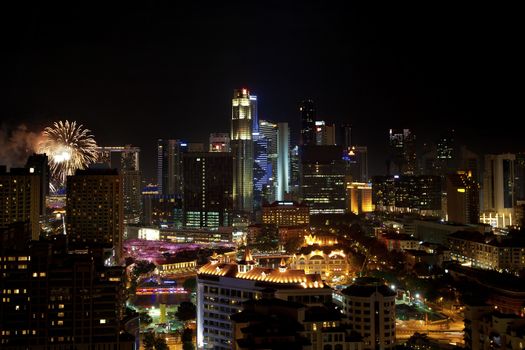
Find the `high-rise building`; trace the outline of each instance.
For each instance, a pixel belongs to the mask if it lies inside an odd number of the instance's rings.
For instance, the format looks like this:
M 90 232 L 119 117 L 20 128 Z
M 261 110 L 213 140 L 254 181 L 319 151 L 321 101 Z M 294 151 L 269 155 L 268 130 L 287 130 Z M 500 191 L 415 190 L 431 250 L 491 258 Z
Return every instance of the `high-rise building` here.
M 110 168 L 117 169 L 122 177 L 123 185 L 124 215 L 124 224 L 134 224 L 139 223 L 142 215 L 141 190 L 141 175 L 139 161 L 140 147 L 127 146 L 109 147 L 97 147 L 98 157 L 98 163 L 106 164 Z
M 268 140 L 259 132 L 253 132 L 254 161 L 253 170 L 253 186 L 254 210 L 259 210 L 263 200 L 265 190 L 269 182 L 271 175 L 268 171 Z
M 264 136 L 267 143 L 267 163 L 266 174 L 267 182 L 264 187 L 263 192 L 263 196 L 266 202 L 272 202 L 276 200 L 277 192 L 277 185 L 278 149 L 278 124 L 265 120 L 259 120 L 259 133 Z
M 404 174 L 413 175 L 416 173 L 417 165 L 415 135 L 408 129 L 390 129 L 389 134 L 389 152 L 388 167 L 387 171 L 389 175 L 399 175 Z
M 66 216 L 66 231 L 70 240 L 77 243 L 100 244 L 113 250 L 115 261 L 120 261 L 122 250 L 123 228 L 123 193 L 122 178 L 116 169 L 89 169 L 85 170 L 77 170 L 74 176 L 68 176 L 67 181 Z
M 514 156 L 516 157 L 515 162 L 515 201 L 521 201 L 525 200 L 525 153 L 518 153 Z
M 252 112 L 257 108 L 253 106 L 253 100 L 250 99 L 250 95 L 248 89 L 236 89 L 234 93 L 232 101 L 231 143 L 232 154 L 233 158 L 233 200 L 234 210 L 240 213 L 251 213 L 253 210 L 253 178 L 254 148 L 252 136 Z
M 503 154 L 499 155 L 486 155 L 485 160 L 482 190 L 483 188 L 483 211 L 495 213 L 502 215 L 513 215 L 515 183 L 515 164 L 516 156 L 513 154 Z
M 463 224 L 477 224 L 479 221 L 479 184 L 475 180 L 470 173 L 460 172 L 456 174 L 450 174 L 446 176 L 447 206 L 447 211 L 448 221 Z
M 348 174 L 352 177 L 352 181 L 359 182 L 369 182 L 368 173 L 368 151 L 367 146 L 353 146 L 349 148 L 345 148 L 346 152 L 345 156 L 345 160 L 347 163 L 348 170 Z
M 29 222 L 31 226 L 31 233 L 32 239 L 38 239 L 40 234 L 39 216 L 41 205 L 41 180 L 39 176 L 31 172 L 31 169 L 19 168 L 11 168 L 8 173 L 5 166 L 0 166 L 0 230 L 8 228 L 9 225 L 18 222 Z
M 230 152 L 230 138 L 228 134 L 229 133 L 211 133 L 209 139 L 209 151 L 212 152 Z
M 336 128 L 335 124 L 326 124 L 325 121 L 315 121 L 316 141 L 316 145 L 336 145 Z
M 157 175 L 159 191 L 160 194 L 169 195 L 177 194 L 181 196 L 183 191 L 182 184 L 182 155 L 184 151 L 183 148 L 188 145 L 179 140 L 171 139 L 159 139 L 157 143 Z
M 302 201 L 306 204 L 310 205 L 310 214 L 340 214 L 345 213 L 347 208 L 346 201 L 345 163 L 343 159 L 343 151 L 341 147 L 337 146 L 302 146 L 300 151 L 301 163 L 301 191 Z
M 243 259 L 236 263 L 226 262 L 221 262 L 216 255 L 212 256 L 209 263 L 199 269 L 197 277 L 197 344 L 199 348 L 232 349 L 235 338 L 232 327 L 232 321 L 229 316 L 242 311 L 242 302 L 252 299 L 259 299 L 270 289 L 274 290 L 274 296 L 279 299 L 302 303 L 309 306 L 320 305 L 331 300 L 331 289 L 326 287 L 322 280 L 320 275 L 307 274 L 302 270 L 291 270 L 284 263 L 277 269 L 258 267 L 250 252 L 246 250 Z
M 34 154 L 28 157 L 25 168 L 29 169 L 29 173 L 39 176 L 40 180 L 40 204 L 39 215 L 46 215 L 46 198 L 49 194 L 50 171 L 47 154 Z
M 425 175 L 416 176 L 406 175 L 399 176 L 376 176 L 372 178 L 372 193 L 373 203 L 376 209 L 384 211 L 407 212 L 417 212 L 437 216 L 442 216 L 441 185 L 441 176 Z
M 183 159 L 184 199 L 183 203 L 184 211 L 184 220 L 185 226 L 192 227 L 209 227 L 230 226 L 232 218 L 232 171 L 233 167 L 231 154 L 224 152 L 196 152 L 184 154 Z
M 457 147 L 456 149 L 454 130 L 450 130 L 445 134 L 440 137 L 437 143 L 436 148 L 436 160 L 435 167 L 438 175 L 445 176 L 446 174 L 453 173 L 457 168 Z
M 306 146 L 307 145 L 316 145 L 316 131 L 315 127 L 316 113 L 316 109 L 314 101 L 311 99 L 305 99 L 300 103 L 299 110 L 300 114 L 301 124 L 300 145 Z
M 359 214 L 363 213 L 372 212 L 374 208 L 372 202 L 372 185 L 368 183 L 350 182 L 347 183 L 348 197 L 348 211 L 355 214 Z
M 276 189 L 276 200 L 281 201 L 285 199 L 285 194 L 290 193 L 289 183 L 290 185 L 290 134 L 288 126 L 288 123 L 280 122 L 282 123 L 278 123 L 277 146 L 277 176 L 276 180 L 277 184 Z
M 277 201 L 262 207 L 262 222 L 265 224 L 274 224 L 278 226 L 295 226 L 308 225 L 310 221 L 309 212 L 309 207 L 306 205 L 291 201 Z
M 151 225 L 159 227 L 175 227 L 175 228 L 183 226 L 183 213 L 182 196 L 178 195 L 143 194 L 143 217 L 142 222 L 147 226 Z
M 125 268 L 120 266 L 104 267 L 102 258 L 97 251 L 68 251 L 64 236 L 56 236 L 52 241 L 34 241 L 19 248 L 15 248 L 11 245 L 4 246 L 0 251 L 0 290 L 3 299 L 0 305 L 0 348 L 7 350 L 36 349 L 114 349 L 131 350 L 135 349 L 135 340 L 132 335 L 120 332 L 124 327 L 123 321 Z
M 353 146 L 352 142 L 351 125 L 349 124 L 342 124 L 340 128 L 340 139 L 338 143 L 344 147 L 344 149 L 347 149 Z
M 352 285 L 342 291 L 340 301 L 342 305 L 343 313 L 347 316 L 350 326 L 363 337 L 364 343 L 363 349 L 370 350 L 374 349 L 381 350 L 395 348 L 396 326 L 396 309 L 395 304 L 396 292 L 386 286 L 383 280 L 369 277 L 362 277 L 356 279 Z

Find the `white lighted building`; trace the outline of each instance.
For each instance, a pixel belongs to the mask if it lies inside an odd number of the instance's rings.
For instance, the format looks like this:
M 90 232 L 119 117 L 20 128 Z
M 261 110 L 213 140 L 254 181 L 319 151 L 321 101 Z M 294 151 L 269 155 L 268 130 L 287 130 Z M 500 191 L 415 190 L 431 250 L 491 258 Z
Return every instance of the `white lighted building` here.
M 355 331 L 363 337 L 365 350 L 370 349 L 382 350 L 395 348 L 396 319 L 395 310 L 395 303 L 396 293 L 386 285 L 383 280 L 367 277 L 357 278 L 353 284 L 341 292 L 333 301 L 340 303 L 351 327 Z
M 197 344 L 199 348 L 210 349 L 231 349 L 233 344 L 232 325 L 229 316 L 242 311 L 242 302 L 251 299 L 260 299 L 264 293 L 270 290 L 276 298 L 286 300 L 298 302 L 308 305 L 318 305 L 331 300 L 331 289 L 323 283 L 320 275 L 307 274 L 302 270 L 290 270 L 283 261 L 278 269 L 258 267 L 250 252 L 246 250 L 244 259 L 235 263 L 223 263 L 214 257 L 198 271 L 197 284 L 198 288 L 197 301 Z

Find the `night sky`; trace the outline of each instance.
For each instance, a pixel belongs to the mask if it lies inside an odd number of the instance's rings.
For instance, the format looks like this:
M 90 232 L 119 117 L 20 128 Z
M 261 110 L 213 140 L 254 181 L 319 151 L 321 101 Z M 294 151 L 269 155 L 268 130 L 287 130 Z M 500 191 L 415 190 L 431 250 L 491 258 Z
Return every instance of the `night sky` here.
M 524 151 L 521 128 L 515 123 L 525 114 L 517 102 L 523 75 L 521 48 L 524 41 L 518 30 L 518 9 L 479 7 L 480 3 L 446 2 L 393 2 L 363 6 L 360 2 L 276 2 L 260 1 L 256 4 L 190 1 L 185 2 L 171 1 L 164 4 L 121 5 L 90 2 L 31 6 L 27 3 L 0 10 L 2 59 L 0 86 L 0 119 L 5 130 L 23 123 L 36 132 L 52 121 L 62 119 L 77 120 L 93 131 L 100 145 L 134 144 L 142 148 L 142 165 L 146 175 L 153 175 L 156 138 L 178 138 L 205 143 L 210 132 L 229 132 L 233 88 L 246 87 L 259 97 L 259 118 L 289 122 L 295 137 L 298 133 L 298 103 L 304 96 L 316 100 L 319 118 L 338 123 L 347 122 L 353 125 L 355 142 L 369 146 L 371 175 L 383 172 L 388 127 L 413 127 L 418 138 L 430 141 L 446 128 L 455 128 L 462 141 L 478 152 Z

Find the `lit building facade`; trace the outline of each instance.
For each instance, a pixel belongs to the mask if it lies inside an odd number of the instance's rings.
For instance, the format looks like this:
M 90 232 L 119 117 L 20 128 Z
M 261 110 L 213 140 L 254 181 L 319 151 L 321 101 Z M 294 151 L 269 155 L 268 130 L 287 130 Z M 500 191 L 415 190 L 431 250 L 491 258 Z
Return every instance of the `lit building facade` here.
M 347 162 L 348 172 L 354 182 L 369 182 L 368 167 L 368 150 L 366 146 L 353 146 L 349 148 L 345 148 L 345 161 Z
M 263 206 L 262 211 L 262 220 L 264 224 L 274 224 L 278 226 L 291 226 L 308 225 L 310 221 L 309 212 L 309 207 L 306 205 L 291 201 L 277 201 L 271 204 Z
M 282 123 L 278 123 L 277 148 L 277 179 L 276 200 L 281 201 L 285 199 L 285 195 L 290 192 L 290 169 L 291 171 L 290 163 L 290 132 L 288 127 L 288 123 L 280 122 Z
M 410 129 L 390 129 L 389 134 L 389 152 L 387 173 L 390 175 L 412 175 L 416 174 L 417 164 L 415 136 Z
M 5 166 L 0 166 L 0 230 L 5 229 L 11 224 L 18 222 L 22 222 L 29 221 L 31 226 L 31 233 L 32 239 L 37 240 L 40 234 L 39 218 L 41 202 L 41 182 L 39 176 L 30 172 L 30 169 L 18 168 L 11 168 L 8 173 Z
M 303 146 L 300 151 L 301 163 L 301 196 L 304 204 L 310 205 L 310 214 L 340 214 L 345 213 L 347 208 L 346 199 L 345 164 L 342 158 L 343 153 L 341 147 L 335 146 Z
M 515 183 L 515 164 L 516 156 L 513 154 L 503 154 L 499 155 L 485 155 L 485 164 L 482 187 L 483 193 L 483 212 L 489 214 L 489 213 L 503 215 L 511 216 L 515 213 L 513 212 L 515 197 L 514 199 Z
M 316 145 L 336 145 L 336 128 L 335 124 L 327 124 L 323 121 L 315 121 L 316 141 Z
M 477 232 L 459 231 L 448 236 L 448 243 L 451 259 L 475 267 L 500 271 L 517 272 L 525 268 L 525 245 L 523 241 L 497 237 L 486 237 Z
M 447 217 L 448 221 L 464 224 L 477 224 L 479 221 L 479 204 L 480 200 L 479 193 L 479 185 L 471 175 L 472 174 L 461 172 L 463 173 L 452 174 L 448 174 L 446 178 L 447 202 Z
M 158 190 L 160 194 L 167 195 L 173 195 L 175 194 L 182 195 L 183 190 L 182 183 L 182 155 L 187 144 L 180 140 L 172 139 L 159 139 L 157 142 L 157 172 Z
M 115 169 L 89 169 L 85 170 L 77 170 L 75 175 L 67 177 L 66 220 L 66 229 L 69 239 L 73 242 L 84 243 L 82 242 L 103 244 L 113 248 L 116 261 L 119 261 L 121 256 L 124 225 L 123 220 L 123 193 L 122 178 Z
M 49 194 L 50 172 L 49 164 L 47 155 L 43 154 L 33 154 L 28 157 L 25 168 L 29 170 L 29 173 L 39 176 L 40 180 L 40 206 L 39 215 L 46 215 L 46 198 Z
M 190 227 L 210 227 L 231 226 L 232 204 L 232 171 L 233 167 L 231 154 L 224 152 L 191 152 L 183 155 L 183 172 L 184 194 L 183 206 L 184 208 L 184 225 Z
M 293 255 L 292 260 L 291 267 L 296 269 L 303 270 L 308 274 L 317 274 L 321 275 L 323 279 L 328 279 L 334 277 L 345 276 L 349 274 L 350 268 L 348 257 L 344 250 L 338 246 L 328 246 L 324 247 L 314 246 L 307 246 L 300 249 L 298 253 Z
M 300 103 L 299 107 L 301 126 L 300 145 L 304 146 L 309 145 L 316 145 L 316 131 L 315 127 L 316 113 L 316 109 L 314 101 L 311 99 L 305 99 Z
M 234 90 L 234 95 L 232 101 L 231 143 L 231 147 L 233 159 L 233 202 L 234 210 L 241 213 L 251 213 L 253 210 L 253 180 L 254 148 L 252 134 L 252 114 L 256 108 L 256 101 L 250 99 L 250 95 L 247 89 Z
M 396 293 L 391 289 L 385 285 L 384 281 L 374 278 L 366 277 L 356 278 L 354 283 L 343 291 L 335 301 L 340 303 L 351 327 L 363 337 L 364 345 L 363 349 L 377 349 L 382 350 L 395 348 L 396 330 L 396 312 L 395 303 Z
M 230 137 L 228 133 L 211 133 L 209 139 L 209 152 L 230 152 Z
M 260 299 L 267 288 L 275 290 L 275 298 L 302 303 L 308 305 L 321 305 L 325 302 L 331 301 L 331 290 L 322 281 L 319 275 L 310 275 L 301 270 L 291 270 L 284 264 L 277 269 L 265 268 L 258 267 L 248 250 L 243 259 L 237 263 L 223 263 L 213 256 L 210 262 L 199 269 L 197 277 L 197 344 L 198 348 L 232 349 L 235 340 L 232 327 L 232 322 L 228 316 L 242 311 L 242 302 L 252 299 Z
M 364 213 L 371 212 L 375 209 L 372 203 L 372 185 L 369 183 L 349 182 L 348 184 L 347 182 L 348 200 L 349 204 L 348 211 L 355 214 L 359 214 Z
M 140 148 L 129 146 L 119 147 L 97 147 L 98 159 L 98 163 L 106 164 L 110 168 L 117 169 L 122 176 L 123 186 L 124 214 L 124 224 L 137 224 L 140 220 L 142 214 L 141 191 L 141 175 L 139 162 Z
M 125 276 L 124 268 L 119 266 L 105 267 L 102 262 L 102 258 L 95 253 L 68 251 L 63 235 L 53 241 L 34 241 L 20 249 L 14 249 L 9 246 L 0 251 L 0 309 L 0 348 L 7 350 L 36 349 L 47 349 L 54 350 L 74 348 L 79 349 L 112 349 L 135 350 L 135 339 L 129 334 L 121 334 L 124 299 L 123 293 Z

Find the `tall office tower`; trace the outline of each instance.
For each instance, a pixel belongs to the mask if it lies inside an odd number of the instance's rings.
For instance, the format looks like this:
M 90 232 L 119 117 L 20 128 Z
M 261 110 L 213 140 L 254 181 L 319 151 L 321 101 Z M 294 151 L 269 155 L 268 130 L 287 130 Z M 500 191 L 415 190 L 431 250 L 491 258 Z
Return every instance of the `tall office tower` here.
M 85 170 L 77 170 L 74 176 L 68 176 L 67 181 L 66 216 L 66 231 L 71 242 L 84 243 L 98 243 L 105 247 L 111 247 L 114 252 L 115 260 L 119 263 L 122 252 L 123 224 L 123 192 L 122 179 L 116 169 L 89 169 Z
M 368 350 L 377 349 L 375 350 L 394 349 L 396 345 L 395 343 L 396 323 L 395 306 L 396 292 L 385 285 L 384 281 L 375 278 L 367 277 L 355 278 L 355 283 L 342 291 L 342 300 L 343 312 L 348 317 L 348 321 L 354 330 L 358 332 L 363 337 L 364 343 L 363 349 Z
M 139 159 L 140 147 L 125 146 L 107 147 L 97 147 L 98 157 L 98 163 L 106 164 L 110 168 L 117 169 L 122 178 L 123 184 L 124 224 L 134 224 L 139 223 L 142 215 L 141 190 L 141 176 Z
M 266 172 L 268 180 L 263 191 L 263 196 L 266 201 L 270 203 L 276 200 L 277 190 L 277 175 L 278 153 L 278 124 L 263 120 L 259 120 L 259 133 L 264 136 L 267 141 L 267 167 Z
M 254 161 L 253 168 L 253 187 L 254 209 L 256 211 L 260 209 L 263 199 L 265 190 L 271 176 L 268 172 L 268 140 L 259 132 L 253 132 Z
M 290 154 L 291 173 L 290 174 L 290 190 L 293 198 L 298 198 L 300 190 L 300 165 L 299 146 L 296 145 L 291 149 Z
M 46 198 L 49 194 L 50 169 L 49 167 L 48 158 L 46 154 L 34 154 L 28 157 L 25 168 L 29 169 L 29 173 L 39 176 L 40 180 L 40 204 L 39 215 L 46 215 Z
M 515 163 L 515 201 L 525 201 L 525 153 L 517 153 Z
M 233 160 L 233 202 L 234 208 L 237 212 L 247 214 L 253 212 L 253 178 L 254 148 L 252 136 L 252 113 L 256 107 L 253 106 L 248 89 L 236 89 L 234 93 L 232 101 L 231 145 Z
M 515 182 L 515 164 L 516 156 L 513 154 L 502 154 L 498 155 L 485 155 L 483 182 L 483 210 L 487 212 L 494 212 L 500 215 L 513 215 Z
M 407 212 L 417 212 L 437 216 L 441 216 L 442 205 L 441 196 L 442 190 L 441 181 L 441 177 L 430 175 L 422 175 L 418 176 L 406 175 L 399 176 L 375 176 L 372 180 L 372 193 L 373 203 L 378 210 L 386 211 Z
M 285 199 L 285 194 L 290 193 L 289 183 L 290 185 L 290 134 L 288 126 L 288 123 L 283 122 L 278 124 L 277 147 L 277 183 L 276 200 L 281 201 Z
M 40 233 L 39 217 L 41 202 L 41 191 L 40 189 L 41 181 L 38 175 L 30 173 L 30 169 L 18 168 L 11 168 L 8 173 L 5 166 L 0 166 L 0 230 L 8 228 L 10 224 L 28 221 L 31 226 L 31 239 L 38 240 Z
M 211 133 L 209 139 L 209 151 L 212 152 L 230 152 L 230 138 L 228 134 L 229 133 Z
M 351 125 L 349 124 L 343 124 L 340 128 L 340 139 L 338 143 L 337 144 L 341 145 L 346 149 L 350 148 L 353 144 L 352 145 L 351 129 Z
M 343 152 L 342 147 L 336 146 L 303 146 L 301 149 L 301 194 L 303 202 L 311 206 L 311 214 L 341 214 L 345 213 L 347 207 L 346 202 L 345 163 L 342 158 Z
M 349 148 L 345 148 L 345 160 L 347 163 L 348 170 L 348 174 L 352 177 L 352 181 L 357 182 L 368 182 L 368 157 L 367 146 L 353 146 Z
M 232 218 L 232 171 L 233 167 L 231 154 L 224 152 L 205 152 L 199 153 L 196 152 L 184 154 L 183 158 L 184 198 L 183 202 L 185 226 L 194 227 L 209 227 L 230 226 Z
M 207 349 L 232 349 L 235 336 L 232 332 L 232 321 L 229 316 L 242 311 L 242 302 L 252 299 L 259 299 L 270 290 L 275 291 L 275 298 L 298 302 L 309 306 L 320 306 L 324 303 L 331 301 L 331 289 L 326 287 L 319 274 L 307 274 L 302 270 L 291 270 L 284 263 L 277 269 L 258 267 L 249 251 L 246 251 L 243 259 L 236 263 L 221 262 L 216 255 L 212 256 L 209 263 L 200 268 L 197 275 L 197 347 Z
M 336 145 L 336 128 L 335 124 L 326 124 L 325 121 L 315 121 L 316 141 L 316 145 Z
M 437 143 L 436 148 L 436 161 L 435 165 L 438 175 L 444 176 L 447 174 L 457 171 L 457 156 L 456 152 L 457 148 L 455 143 L 455 139 L 454 130 L 450 130 L 445 134 L 440 137 Z
M 479 203 L 479 185 L 471 175 L 471 173 L 459 172 L 456 174 L 448 174 L 446 182 L 447 200 L 447 211 L 448 221 L 463 224 L 478 224 L 480 216 Z
M 183 188 L 182 187 L 182 155 L 184 151 L 183 148 L 188 145 L 179 140 L 171 139 L 159 139 L 157 143 L 157 174 L 159 190 L 159 193 L 165 195 L 171 195 L 175 194 L 182 195 Z
M 352 182 L 347 183 L 348 199 L 348 211 L 352 213 L 357 214 L 365 213 L 373 211 L 372 198 L 372 185 L 368 183 Z
M 390 129 L 389 134 L 389 145 L 388 174 L 390 175 L 403 174 L 412 175 L 416 174 L 417 164 L 415 136 L 409 129 Z
M 478 154 L 471 151 L 464 146 L 461 146 L 459 151 L 458 162 L 458 170 L 469 172 L 471 173 L 473 178 L 479 183 L 482 182 L 480 160 L 480 156 Z
M 301 124 L 300 145 L 316 145 L 316 128 L 315 130 L 316 110 L 314 101 L 310 99 L 304 99 L 300 104 L 299 108 L 300 114 Z
M 0 272 L 0 289 L 3 293 L 0 305 L 0 348 L 5 350 L 32 349 L 115 349 L 130 350 L 135 349 L 135 340 L 131 334 L 120 332 L 124 327 L 123 320 L 125 268 L 120 266 L 104 267 L 101 256 L 94 252 L 85 252 L 68 251 L 64 236 L 56 236 L 50 241 L 34 241 L 21 247 L 7 246 L 0 250 Z

